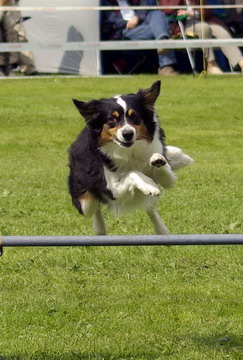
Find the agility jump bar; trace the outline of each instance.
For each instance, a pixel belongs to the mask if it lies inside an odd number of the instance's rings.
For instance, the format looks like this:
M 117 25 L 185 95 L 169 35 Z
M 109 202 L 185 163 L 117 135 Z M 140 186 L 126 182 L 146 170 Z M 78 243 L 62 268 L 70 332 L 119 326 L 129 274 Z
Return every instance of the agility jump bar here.
M 243 234 L 192 234 L 188 235 L 133 235 L 119 236 L 115 235 L 111 236 L 108 235 L 104 236 L 4 236 L 0 238 L 0 247 L 43 247 L 66 246 L 149 246 L 168 245 L 172 246 L 185 245 L 243 245 Z

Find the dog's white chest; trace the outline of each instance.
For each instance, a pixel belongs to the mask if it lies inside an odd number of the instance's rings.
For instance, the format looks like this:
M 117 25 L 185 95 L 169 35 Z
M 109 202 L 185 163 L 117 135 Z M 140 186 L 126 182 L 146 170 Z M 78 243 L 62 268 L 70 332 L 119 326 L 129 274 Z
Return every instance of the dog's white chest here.
M 105 170 L 105 175 L 107 183 L 107 188 L 113 193 L 114 200 L 109 201 L 109 205 L 110 209 L 117 213 L 118 215 L 127 213 L 136 209 L 145 210 L 149 208 L 150 206 L 154 206 L 157 201 L 157 196 L 147 196 L 152 194 L 152 192 L 157 193 L 154 195 L 159 195 L 160 191 L 152 179 L 145 175 L 144 176 L 145 171 L 141 172 L 136 170 L 124 171 L 119 171 L 112 173 L 109 171 Z M 143 178 L 149 179 L 148 183 L 145 184 Z M 140 191 L 142 187 L 144 190 Z M 145 195 L 145 190 L 147 192 Z
M 139 186 L 151 189 L 151 193 L 156 192 L 159 194 L 158 188 L 153 180 L 153 169 L 149 162 L 152 155 L 156 150 L 160 153 L 162 152 L 162 144 L 158 141 L 149 144 L 146 142 L 140 141 L 133 147 L 128 149 L 124 149 L 114 146 L 111 153 L 111 149 L 109 149 L 109 157 L 112 153 L 112 159 L 117 168 L 116 171 L 112 171 L 104 167 L 104 173 L 107 183 L 107 187 L 112 193 L 115 199 L 110 202 L 110 207 L 118 213 L 125 213 L 136 208 L 144 209 L 155 203 L 157 201 L 157 197 L 152 196 L 148 196 L 142 191 L 138 190 Z

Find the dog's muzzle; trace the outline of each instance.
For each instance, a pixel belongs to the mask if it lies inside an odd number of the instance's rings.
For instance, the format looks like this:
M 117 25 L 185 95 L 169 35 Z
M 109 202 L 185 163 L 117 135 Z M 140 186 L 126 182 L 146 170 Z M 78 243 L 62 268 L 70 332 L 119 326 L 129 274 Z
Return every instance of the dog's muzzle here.
M 128 125 L 127 125 L 122 128 L 118 130 L 116 139 L 121 146 L 128 147 L 132 146 L 136 138 L 136 132 L 134 128 Z

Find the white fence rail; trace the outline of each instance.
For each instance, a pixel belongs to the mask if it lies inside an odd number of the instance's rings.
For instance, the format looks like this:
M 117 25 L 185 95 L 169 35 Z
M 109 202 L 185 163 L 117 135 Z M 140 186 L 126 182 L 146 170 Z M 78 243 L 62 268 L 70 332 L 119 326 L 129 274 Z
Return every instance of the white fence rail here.
M 128 6 L 130 7 L 122 6 L 66 6 L 51 7 L 47 6 L 17 6 L 19 7 L 11 6 L 0 6 L 0 11 L 84 11 L 94 11 L 117 10 L 125 9 L 142 10 L 164 10 L 169 8 L 172 9 L 186 9 L 186 6 L 175 6 L 169 5 L 171 6 Z M 207 9 L 242 9 L 243 5 L 235 5 L 231 4 L 229 5 L 206 5 L 202 6 L 198 5 L 191 6 L 191 8 L 196 9 L 202 9 L 200 8 Z
M 130 50 L 153 49 L 161 48 L 172 49 L 183 49 L 188 47 L 193 48 L 205 48 L 214 47 L 231 46 L 233 45 L 238 47 L 243 46 L 243 38 L 225 39 L 207 39 L 203 40 L 199 39 L 189 40 L 156 40 L 124 41 L 108 41 L 86 42 L 74 42 L 52 43 L 42 43 L 38 42 L 34 43 L 0 43 L 0 52 L 27 51 L 27 50 L 31 51 L 43 49 L 44 50 L 57 50 L 57 49 L 70 51 L 89 50 Z

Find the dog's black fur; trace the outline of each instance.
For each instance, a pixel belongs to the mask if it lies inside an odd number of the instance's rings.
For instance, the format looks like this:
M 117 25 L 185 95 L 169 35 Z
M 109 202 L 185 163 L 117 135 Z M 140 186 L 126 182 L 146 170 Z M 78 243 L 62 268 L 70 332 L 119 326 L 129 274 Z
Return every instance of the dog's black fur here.
M 70 194 L 71 194 L 73 203 L 81 214 L 83 213 L 80 202 L 78 199 L 88 191 L 101 202 L 106 203 L 107 195 L 110 199 L 114 199 L 111 193 L 107 188 L 107 183 L 104 174 L 103 168 L 106 167 L 113 171 L 115 170 L 115 165 L 111 159 L 110 159 L 99 150 L 98 145 L 98 138 L 100 131 L 93 131 L 92 127 L 88 126 L 80 133 L 76 141 L 72 145 L 70 151 L 70 173 L 68 181 Z

